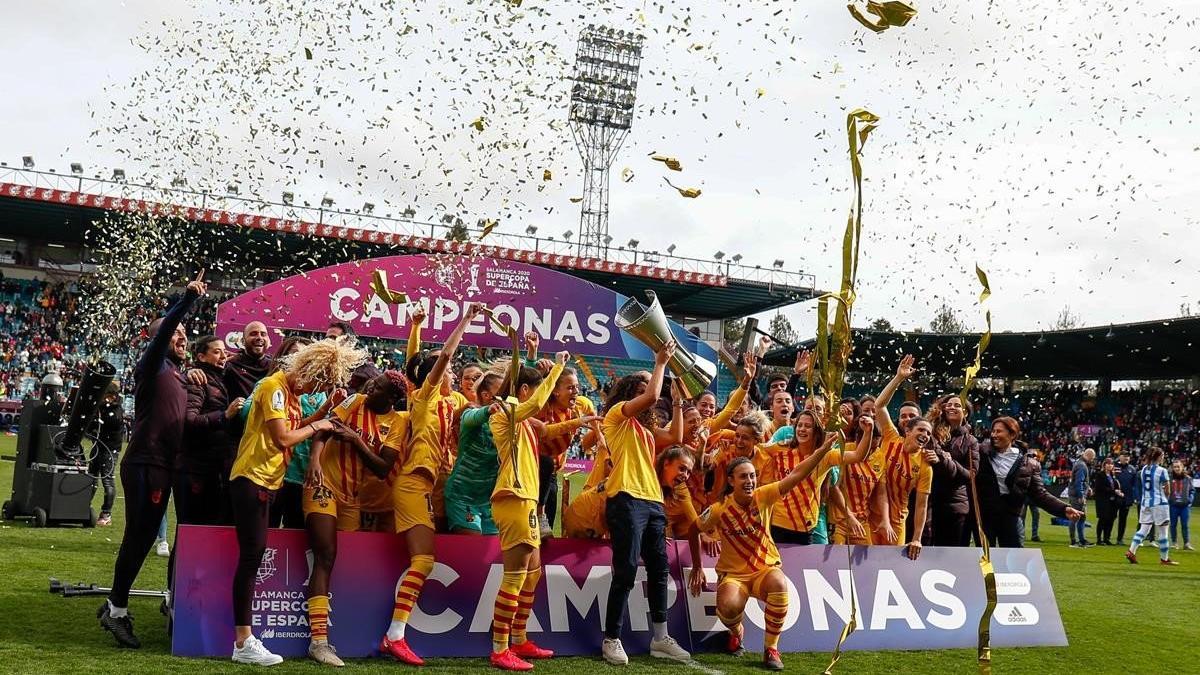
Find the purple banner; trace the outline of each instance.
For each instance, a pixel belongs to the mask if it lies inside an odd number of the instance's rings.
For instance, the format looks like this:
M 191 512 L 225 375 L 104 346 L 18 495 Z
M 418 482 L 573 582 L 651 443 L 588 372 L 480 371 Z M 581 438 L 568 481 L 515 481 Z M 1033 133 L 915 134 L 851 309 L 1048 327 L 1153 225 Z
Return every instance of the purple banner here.
M 980 549 L 925 547 L 918 562 L 907 560 L 901 547 L 852 547 L 849 562 L 846 546 L 781 546 L 782 568 L 789 585 L 790 605 L 779 649 L 786 652 L 832 651 L 850 614 L 852 579 L 858 627 L 842 647 L 848 650 L 905 650 L 976 647 L 978 623 L 987 602 L 979 565 Z M 992 618 L 992 646 L 1064 646 L 1068 644 L 1041 552 L 1037 549 L 991 549 L 997 577 L 998 604 Z M 704 559 L 710 590 L 697 597 L 688 596 L 688 617 L 696 650 L 722 650 L 726 634 L 715 613 L 715 560 Z M 763 603 L 751 602 L 745 612 L 746 643 L 750 650 L 763 643 Z M 676 542 L 678 559 L 685 565 L 680 577 L 686 579 L 691 567 L 688 542 Z
M 503 572 L 498 538 L 455 535 L 437 535 L 437 562 L 412 613 L 406 636 L 413 649 L 422 656 L 479 656 L 489 654 L 493 605 Z M 542 548 L 543 574 L 528 627 L 532 640 L 563 655 L 599 654 L 612 559 L 608 546 L 585 541 L 553 539 Z M 179 526 L 175 576 L 173 654 L 187 656 L 228 656 L 233 640 L 231 585 L 238 552 L 232 527 Z M 357 657 L 374 655 L 391 619 L 396 581 L 408 565 L 402 537 L 377 533 L 339 533 L 337 559 L 331 581 L 330 639 L 340 655 Z M 283 656 L 304 656 L 309 640 L 305 587 L 309 569 L 306 533 L 301 530 L 271 530 L 253 598 L 253 630 L 271 650 Z M 630 653 L 647 652 L 650 638 L 649 607 L 641 583 L 631 592 L 622 640 Z M 669 631 L 685 639 L 688 631 L 683 589 L 674 575 L 669 595 Z M 667 547 L 672 569 L 678 569 L 673 548 Z
M 854 547 L 852 570 L 859 628 L 844 645 L 850 650 L 967 648 L 976 646 L 976 630 L 985 599 L 976 548 L 926 548 L 917 562 L 906 560 L 898 547 Z M 502 572 L 497 538 L 438 535 L 436 566 L 413 613 L 407 638 L 422 656 L 476 656 L 488 654 L 493 603 Z M 544 574 L 529 625 L 532 639 L 564 656 L 599 654 L 605 603 L 611 577 L 611 551 L 605 542 L 553 539 L 542 548 Z M 188 656 L 227 656 L 233 640 L 231 586 L 237 551 L 233 528 L 180 526 L 178 536 L 173 654 Z M 331 583 L 330 638 L 343 656 L 373 656 L 390 620 L 395 582 L 407 565 L 402 539 L 386 533 L 339 533 L 337 561 Z M 845 546 L 782 547 L 783 570 L 789 580 L 791 603 L 781 642 L 783 651 L 831 651 L 850 612 L 850 581 Z M 306 534 L 298 530 L 271 530 L 254 597 L 253 628 L 271 650 L 285 656 L 303 656 L 309 639 L 304 590 L 309 569 Z M 999 600 L 992 624 L 993 646 L 1065 646 L 1067 642 L 1040 549 L 993 549 Z M 715 588 L 695 598 L 685 593 L 689 556 L 686 541 L 667 547 L 671 566 L 669 625 L 671 633 L 692 650 L 719 649 L 724 642 L 723 629 L 715 617 Z M 649 640 L 648 605 L 641 583 L 631 593 L 623 638 L 628 652 L 646 652 Z M 762 604 L 752 601 L 746 611 L 747 644 L 753 649 L 762 642 Z
M 612 317 L 627 297 L 574 276 L 534 265 L 498 259 L 452 255 L 410 255 L 379 258 L 340 264 L 289 277 L 234 297 L 218 306 L 216 333 L 235 349 L 241 347 L 241 331 L 249 321 L 263 321 L 270 330 L 323 333 L 332 321 L 348 321 L 359 335 L 405 342 L 410 332 L 406 307 L 385 304 L 370 288 L 372 274 L 377 270 L 384 274 L 390 289 L 408 294 L 410 301 L 424 304 L 428 317 L 423 328 L 423 340 L 440 344 L 451 333 L 468 302 L 479 301 L 489 306 L 503 323 L 514 326 L 520 335 L 532 330 L 540 335 L 543 355 L 564 349 L 582 355 L 651 360 L 653 355 L 645 346 L 616 328 Z M 480 316 L 467 328 L 463 344 L 504 349 L 512 347 L 504 333 Z M 671 328 L 677 340 L 695 354 L 716 362 L 715 350 L 672 321 Z

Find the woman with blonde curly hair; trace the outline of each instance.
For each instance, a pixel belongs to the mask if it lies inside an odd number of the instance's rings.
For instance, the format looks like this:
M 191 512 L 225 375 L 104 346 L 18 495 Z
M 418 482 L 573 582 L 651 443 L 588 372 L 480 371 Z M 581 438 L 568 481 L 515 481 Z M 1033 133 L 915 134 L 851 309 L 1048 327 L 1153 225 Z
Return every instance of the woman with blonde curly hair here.
M 235 641 L 232 658 L 235 662 L 259 665 L 275 665 L 283 659 L 268 650 L 251 632 L 251 602 L 256 576 L 266 545 L 270 506 L 281 485 L 294 446 L 322 432 L 334 431 L 335 425 L 329 419 L 321 419 L 305 424 L 299 401 L 301 395 L 345 385 L 354 370 L 366 360 L 367 353 L 346 341 L 325 339 L 306 346 L 282 359 L 280 369 L 260 382 L 252 395 L 252 406 L 230 475 L 230 489 L 239 553 L 232 589 L 235 630 Z

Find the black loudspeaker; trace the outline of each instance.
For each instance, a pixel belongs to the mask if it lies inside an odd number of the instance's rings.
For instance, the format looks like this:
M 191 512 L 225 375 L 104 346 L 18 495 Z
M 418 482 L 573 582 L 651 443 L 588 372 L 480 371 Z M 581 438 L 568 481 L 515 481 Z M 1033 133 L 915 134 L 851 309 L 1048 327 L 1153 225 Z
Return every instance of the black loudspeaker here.
M 64 433 L 61 426 L 45 424 L 53 417 L 53 412 L 43 401 L 27 397 L 21 411 L 11 500 L 5 502 L 1 514 L 5 520 L 28 518 L 38 527 L 50 525 L 77 524 L 87 527 L 94 526 L 96 518 L 91 505 L 95 491 L 95 479 L 79 464 L 56 464 L 56 437 Z

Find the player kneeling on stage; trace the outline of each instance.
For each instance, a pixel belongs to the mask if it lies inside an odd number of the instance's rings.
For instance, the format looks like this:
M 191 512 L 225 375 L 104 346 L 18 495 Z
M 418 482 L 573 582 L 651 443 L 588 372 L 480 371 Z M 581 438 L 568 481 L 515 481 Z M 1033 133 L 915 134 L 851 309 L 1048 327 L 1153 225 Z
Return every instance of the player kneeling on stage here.
M 757 473 L 750 458 L 737 458 L 729 464 L 724 498 L 707 509 L 700 517 L 701 531 L 718 533 L 722 542 L 722 550 L 716 566 L 718 580 L 716 609 L 718 618 L 729 630 L 729 651 L 736 654 L 742 650 L 742 620 L 745 607 L 750 597 L 765 601 L 764 666 L 772 670 L 783 670 L 783 665 L 778 649 L 778 642 L 788 610 L 787 581 L 781 569 L 781 559 L 769 528 L 776 503 L 820 466 L 833 444 L 836 435 L 830 434 L 821 446 L 778 482 L 759 486 Z

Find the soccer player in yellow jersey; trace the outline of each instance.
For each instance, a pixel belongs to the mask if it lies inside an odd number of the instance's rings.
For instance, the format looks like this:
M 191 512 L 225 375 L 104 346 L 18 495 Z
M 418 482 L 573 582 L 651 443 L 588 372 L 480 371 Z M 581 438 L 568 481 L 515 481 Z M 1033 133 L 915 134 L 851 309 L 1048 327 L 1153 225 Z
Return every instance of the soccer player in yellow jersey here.
M 553 652 L 539 647 L 526 637 L 525 628 L 541 573 L 539 546 L 541 542 L 537 511 L 539 472 L 536 430 L 530 420 L 545 406 L 570 356 L 564 351 L 557 354 L 554 366 L 546 378 L 534 367 L 518 366 L 515 388 L 510 371 L 501 385 L 501 392 L 516 391 L 516 402 L 509 400 L 494 403 L 488 422 L 499 459 L 499 470 L 491 497 L 492 517 L 498 530 L 504 565 L 503 578 L 495 600 L 492 632 L 493 648 L 490 658 L 491 665 L 503 670 L 528 671 L 534 667 L 524 659 L 545 659 L 553 656 Z
M 764 666 L 772 670 L 782 670 L 783 666 L 778 649 L 778 641 L 788 612 L 788 592 L 777 547 L 771 535 L 773 515 L 779 501 L 824 464 L 835 439 L 832 435 L 778 481 L 760 486 L 753 463 L 747 458 L 738 458 L 729 464 L 724 498 L 711 506 L 699 517 L 702 531 L 718 533 L 723 545 L 716 567 L 718 578 L 716 610 L 718 617 L 730 632 L 728 647 L 730 652 L 739 653 L 741 649 L 743 612 L 750 597 L 765 601 Z M 693 594 L 698 594 L 699 588 L 692 587 Z
M 864 413 L 859 415 L 857 422 L 860 430 L 853 449 L 867 449 L 866 457 L 860 462 L 847 465 L 840 487 L 844 492 L 846 507 L 857 522 L 863 524 L 862 532 L 841 533 L 839 543 L 858 545 L 868 545 L 885 542 L 875 540 L 874 531 L 887 520 L 887 508 L 884 455 L 878 450 L 874 435 L 874 418 L 872 414 Z
M 754 410 L 745 414 L 737 423 L 731 441 L 719 447 L 714 455 L 706 455 L 705 463 L 714 476 L 713 484 L 706 501 L 709 506 L 724 498 L 727 479 L 727 470 L 730 464 L 739 457 L 746 457 L 751 459 L 760 476 L 766 471 L 769 457 L 762 448 L 772 434 L 772 422 L 763 411 Z
M 270 652 L 251 633 L 252 593 L 266 544 L 270 506 L 281 485 L 293 446 L 320 433 L 334 430 L 334 422 L 323 419 L 299 426 L 303 418 L 298 397 L 320 389 L 345 385 L 355 368 L 364 363 L 368 354 L 345 341 L 325 339 L 306 346 L 280 360 L 280 370 L 259 382 L 252 396 L 252 404 L 231 472 L 230 492 L 239 550 L 237 567 L 233 580 L 233 603 L 235 630 L 233 661 L 271 666 L 283 660 Z
M 906 355 L 901 359 L 896 375 L 885 387 L 876 402 L 876 413 L 882 435 L 881 445 L 886 467 L 886 482 L 889 505 L 890 527 L 896 537 L 903 536 L 911 492 L 915 490 L 916 494 L 912 531 L 907 538 L 906 555 L 915 561 L 921 552 L 921 538 L 925 523 L 929 496 L 932 484 L 932 467 L 927 461 L 923 450 L 933 443 L 932 426 L 924 417 L 912 416 L 902 422 L 903 437 L 892 421 L 887 405 L 899 385 L 912 376 L 916 369 L 912 355 Z
M 543 537 L 549 537 L 557 512 L 558 491 L 557 476 L 565 461 L 567 452 L 580 428 L 600 419 L 591 400 L 580 394 L 578 376 L 573 368 L 565 368 L 544 408 L 537 414 L 537 420 L 543 423 L 538 442 L 539 481 L 538 510 L 539 525 Z
M 779 543 L 808 545 L 812 543 L 812 532 L 818 521 L 822 485 L 830 470 L 841 463 L 852 464 L 861 461 L 868 449 L 864 448 L 861 452 L 857 449 L 831 452 L 824 455 L 821 463 L 792 490 L 787 493 L 773 512 L 771 531 L 773 539 Z M 812 410 L 805 410 L 798 414 L 794 423 L 794 434 L 791 439 L 782 443 L 765 446 L 761 450 L 769 459 L 761 481 L 772 482 L 790 474 L 793 470 L 825 443 L 826 434 L 819 424 L 817 413 Z
M 607 534 L 607 526 L 605 522 L 605 510 L 606 498 L 604 481 L 607 477 L 611 466 L 609 455 L 597 422 L 593 422 L 591 428 L 582 441 L 585 448 L 590 447 L 593 443 L 596 448 L 592 468 L 579 495 L 570 501 L 564 513 L 562 534 L 566 537 L 596 539 L 604 538 Z
M 644 563 L 647 575 L 647 592 L 653 636 L 650 645 L 650 656 L 688 662 L 691 656 L 667 632 L 667 594 L 668 574 L 665 538 L 666 523 L 660 483 L 655 473 L 656 442 L 654 406 L 662 390 L 665 365 L 674 352 L 675 343 L 671 340 L 656 352 L 652 374 L 637 373 L 620 378 L 610 392 L 602 428 L 612 464 L 606 483 L 606 521 L 610 535 L 613 570 L 606 608 L 602 655 L 612 665 L 626 665 L 628 661 L 620 636 L 629 593 L 635 585 L 639 558 Z
M 703 584 L 704 578 L 702 566 L 699 518 L 690 497 L 690 493 L 686 484 L 694 466 L 694 462 L 691 452 L 684 446 L 674 446 L 660 453 L 656 461 L 656 472 L 659 478 L 663 494 L 664 510 L 668 525 L 667 535 L 672 538 L 689 540 L 692 563 L 692 569 L 689 580 L 689 587 L 699 587 Z
M 409 417 L 410 439 L 399 464 L 400 468 L 393 484 L 393 508 L 396 532 L 404 536 L 411 563 L 397 583 L 392 621 L 380 645 L 380 651 L 406 664 L 418 666 L 425 662 L 406 644 L 405 631 L 413 607 L 417 602 L 424 583 L 434 566 L 434 537 L 433 490 L 439 474 L 446 428 L 438 410 L 450 362 L 468 325 L 482 313 L 482 304 L 470 302 L 462 319 L 448 337 L 438 354 L 416 354 L 406 364 L 406 376 L 415 388 L 409 395 Z
M 389 474 L 401 449 L 407 430 L 403 417 L 393 408 L 403 397 L 407 383 L 402 374 L 394 370 L 389 370 L 365 383 L 362 393 L 352 395 L 334 409 L 335 430 L 319 434 L 313 442 L 303 495 L 306 528 L 313 561 L 308 587 L 308 611 L 311 637 L 308 655 L 319 663 L 340 667 L 344 665 L 328 641 L 328 616 L 330 611 L 329 582 L 336 555 L 338 531 L 358 530 L 360 517 L 359 490 L 363 483 L 364 468 L 380 480 Z

